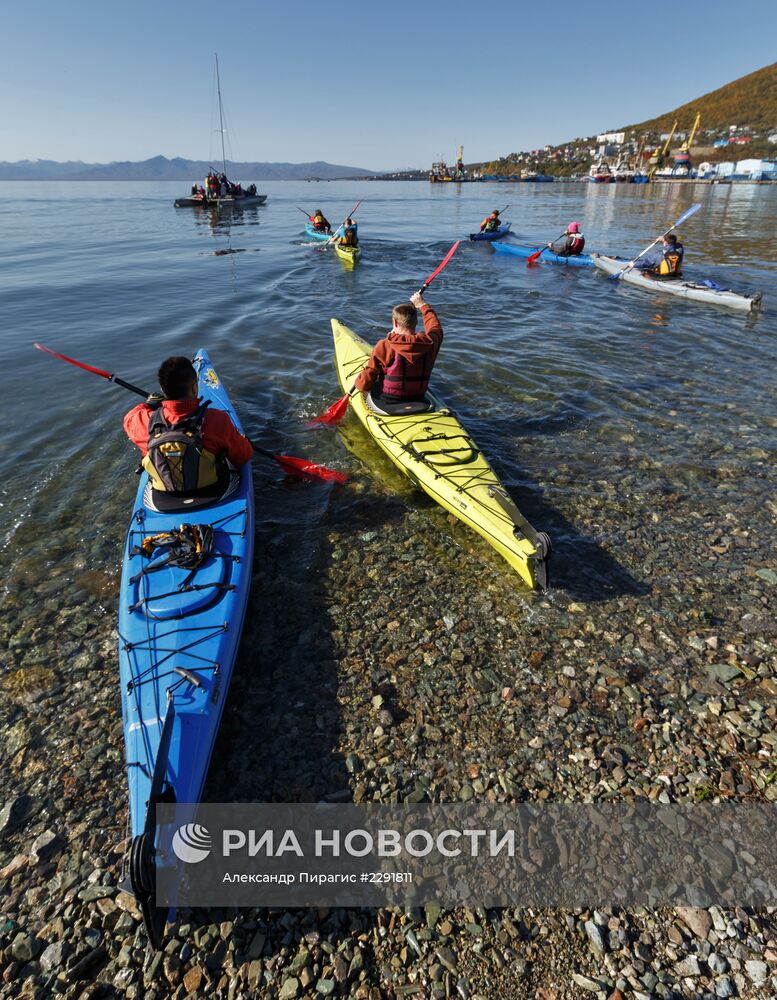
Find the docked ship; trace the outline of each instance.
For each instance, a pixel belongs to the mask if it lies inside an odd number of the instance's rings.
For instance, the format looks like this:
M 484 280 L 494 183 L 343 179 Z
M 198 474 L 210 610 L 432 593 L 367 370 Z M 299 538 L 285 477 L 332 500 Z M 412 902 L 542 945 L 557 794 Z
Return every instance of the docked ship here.
M 476 174 L 471 175 L 465 170 L 463 162 L 463 145 L 459 147 L 459 152 L 453 168 L 449 167 L 446 162 L 441 160 L 432 164 L 432 167 L 429 174 L 429 181 L 433 183 L 444 182 L 460 183 L 477 181 L 482 179 L 480 175 Z
M 591 183 L 613 183 L 616 179 L 606 160 L 602 159 L 590 166 L 588 178 Z

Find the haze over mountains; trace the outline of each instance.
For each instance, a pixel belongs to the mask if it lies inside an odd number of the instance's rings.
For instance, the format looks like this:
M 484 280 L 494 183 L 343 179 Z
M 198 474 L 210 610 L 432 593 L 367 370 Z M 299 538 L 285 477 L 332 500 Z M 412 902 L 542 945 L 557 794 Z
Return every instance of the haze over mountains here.
M 201 183 L 209 169 L 221 170 L 221 163 L 180 158 L 169 159 L 161 155 L 142 161 L 121 161 L 104 164 L 86 163 L 79 161 L 60 162 L 48 160 L 26 160 L 14 162 L 0 161 L 0 180 L 52 180 L 159 181 L 176 180 Z M 374 175 L 374 171 L 319 161 L 304 163 L 238 162 L 226 161 L 227 175 L 231 180 L 245 182 L 273 180 L 293 180 L 349 178 Z

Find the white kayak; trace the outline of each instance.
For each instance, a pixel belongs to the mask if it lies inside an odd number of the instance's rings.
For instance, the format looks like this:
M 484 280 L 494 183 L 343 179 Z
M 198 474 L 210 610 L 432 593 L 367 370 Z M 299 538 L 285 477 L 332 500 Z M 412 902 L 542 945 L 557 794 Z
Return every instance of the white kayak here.
M 761 293 L 749 296 L 739 294 L 731 290 L 711 288 L 704 284 L 676 279 L 658 279 L 647 276 L 637 269 L 633 268 L 624 274 L 621 280 L 646 290 L 670 294 L 698 301 L 748 312 L 759 308 L 762 301 Z M 629 265 L 627 261 L 594 253 L 590 255 L 595 266 L 611 275 L 617 274 Z

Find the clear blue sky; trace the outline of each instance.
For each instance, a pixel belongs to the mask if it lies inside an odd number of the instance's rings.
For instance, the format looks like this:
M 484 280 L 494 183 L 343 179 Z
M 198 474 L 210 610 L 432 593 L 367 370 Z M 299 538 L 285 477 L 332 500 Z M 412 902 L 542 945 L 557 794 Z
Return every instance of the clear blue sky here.
M 591 3 L 586 0 L 447 0 L 392 0 L 265 2 L 178 0 L 32 0 L 1 5 L 0 80 L 3 95 L 0 159 L 140 160 L 158 154 L 207 160 L 217 149 L 218 138 L 213 129 L 213 51 L 219 52 L 232 158 L 240 160 L 296 161 L 322 160 L 374 169 L 425 166 L 442 154 L 449 161 L 460 142 L 469 162 L 609 129 L 661 113 L 775 60 L 777 5 L 773 0 L 710 0 L 704 3 Z

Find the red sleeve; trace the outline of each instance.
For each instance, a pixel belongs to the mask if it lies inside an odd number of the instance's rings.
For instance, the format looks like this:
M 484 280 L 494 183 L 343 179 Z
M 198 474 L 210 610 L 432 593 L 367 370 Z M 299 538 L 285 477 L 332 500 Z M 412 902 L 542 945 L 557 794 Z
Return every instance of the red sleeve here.
M 242 466 L 251 459 L 253 452 L 252 446 L 246 437 L 237 430 L 228 414 L 224 410 L 208 409 L 205 415 L 203 426 L 203 440 L 206 447 L 216 455 L 224 454 L 234 466 Z
M 123 423 L 125 432 L 130 440 L 140 449 L 143 456 L 147 455 L 148 425 L 151 409 L 146 403 L 140 403 L 125 415 Z
M 438 350 L 443 338 L 443 330 L 438 317 L 434 309 L 428 304 L 422 305 L 422 317 L 426 334 L 436 341 Z
M 375 346 L 366 365 L 357 376 L 354 384 L 359 391 L 366 392 L 370 391 L 381 373 L 390 366 L 393 355 L 393 351 L 387 339 L 382 339 Z

